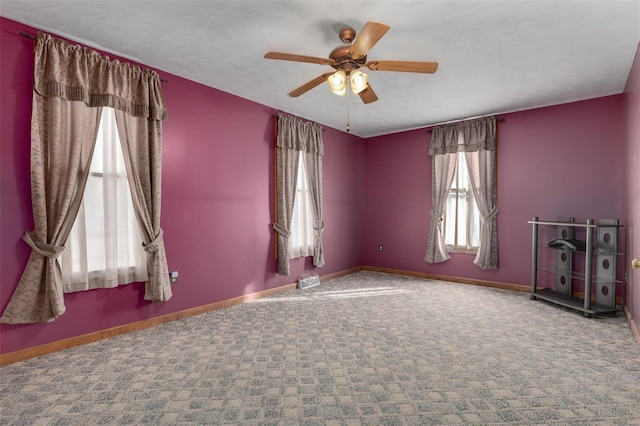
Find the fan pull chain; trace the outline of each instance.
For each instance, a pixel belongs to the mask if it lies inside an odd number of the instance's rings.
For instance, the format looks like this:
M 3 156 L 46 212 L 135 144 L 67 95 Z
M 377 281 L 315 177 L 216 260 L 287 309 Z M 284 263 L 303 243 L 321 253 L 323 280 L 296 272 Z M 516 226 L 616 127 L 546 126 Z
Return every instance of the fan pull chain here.
M 349 79 L 347 79 L 347 127 L 346 129 L 347 133 L 350 133 L 350 91 Z

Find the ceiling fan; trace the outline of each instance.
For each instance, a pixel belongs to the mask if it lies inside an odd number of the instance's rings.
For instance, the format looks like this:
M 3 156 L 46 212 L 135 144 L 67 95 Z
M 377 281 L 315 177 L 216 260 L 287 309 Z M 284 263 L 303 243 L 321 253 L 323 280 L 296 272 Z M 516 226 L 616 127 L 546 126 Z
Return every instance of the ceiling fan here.
M 268 52 L 263 56 L 268 59 L 284 60 L 328 65 L 337 70 L 322 74 L 290 92 L 287 96 L 298 97 L 327 80 L 334 94 L 345 94 L 348 86 L 357 94 L 366 105 L 379 99 L 369 84 L 367 75 L 357 70 L 363 66 L 373 71 L 391 71 L 425 73 L 434 73 L 438 67 L 438 62 L 377 60 L 367 62 L 367 53 L 382 37 L 391 28 L 384 24 L 368 21 L 357 36 L 355 29 L 348 27 L 342 28 L 339 33 L 340 39 L 344 44 L 336 48 L 325 58 L 278 52 Z

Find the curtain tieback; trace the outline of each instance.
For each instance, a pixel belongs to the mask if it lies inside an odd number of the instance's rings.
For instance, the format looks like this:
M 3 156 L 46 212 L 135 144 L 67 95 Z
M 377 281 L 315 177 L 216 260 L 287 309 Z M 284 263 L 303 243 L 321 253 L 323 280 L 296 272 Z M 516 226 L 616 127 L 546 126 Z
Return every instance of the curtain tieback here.
M 442 222 L 443 218 L 442 215 L 436 215 L 434 211 L 431 211 L 431 218 L 437 222 Z
M 56 259 L 65 250 L 65 246 L 58 246 L 46 243 L 35 241 L 35 231 L 26 231 L 22 238 L 32 249 L 41 255 L 48 258 L 52 259 Z
M 314 229 L 315 237 L 318 238 L 322 235 L 325 227 L 323 222 L 319 227 L 314 227 Z
M 279 234 L 285 238 L 289 238 L 290 234 L 290 231 L 288 230 L 276 223 L 273 223 L 273 229 Z
M 145 245 L 143 243 L 143 247 L 146 252 L 151 253 L 158 251 L 160 245 L 163 239 L 163 231 L 161 228 L 158 234 L 149 244 Z
M 499 212 L 499 208 L 498 207 L 494 207 L 487 215 L 483 215 L 481 218 L 483 222 L 486 222 L 495 218 Z

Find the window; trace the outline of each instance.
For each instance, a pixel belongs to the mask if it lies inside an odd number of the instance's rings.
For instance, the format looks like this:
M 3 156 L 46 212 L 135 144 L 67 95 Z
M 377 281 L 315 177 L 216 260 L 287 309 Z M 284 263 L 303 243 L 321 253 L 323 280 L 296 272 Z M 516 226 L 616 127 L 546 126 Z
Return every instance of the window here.
M 499 212 L 497 203 L 496 156 L 496 117 L 487 117 L 449 125 L 437 126 L 433 130 L 428 154 L 432 157 L 432 208 L 425 262 L 430 263 L 441 263 L 450 259 L 450 251 L 475 253 L 474 264 L 483 269 L 498 269 L 497 221 L 496 217 Z
M 314 227 L 312 199 L 306 172 L 305 156 L 303 151 L 300 151 L 299 156 L 296 191 L 294 199 L 294 203 L 289 244 L 289 259 L 300 257 L 313 256 L 314 252 Z
M 323 251 L 322 236 L 324 225 L 322 219 L 322 158 L 324 151 L 322 140 L 322 126 L 280 112 L 276 117 L 275 172 L 275 211 L 276 221 L 271 225 L 276 234 L 276 252 L 278 274 L 285 276 L 290 274 L 290 258 L 313 256 L 313 266 L 321 268 L 325 264 Z
M 471 182 L 464 152 L 457 152 L 457 158 L 456 171 L 446 204 L 444 219 L 444 231 L 445 243 L 449 252 L 476 253 L 479 246 L 480 214 L 472 190 Z
M 104 107 L 103 109 L 93 156 L 81 206 L 66 244 L 66 248 L 61 257 L 62 270 L 65 292 L 79 291 L 97 288 L 107 288 L 138 281 L 148 280 L 146 269 L 146 254 L 143 249 L 141 235 L 135 215 L 122 152 L 117 130 L 114 109 Z

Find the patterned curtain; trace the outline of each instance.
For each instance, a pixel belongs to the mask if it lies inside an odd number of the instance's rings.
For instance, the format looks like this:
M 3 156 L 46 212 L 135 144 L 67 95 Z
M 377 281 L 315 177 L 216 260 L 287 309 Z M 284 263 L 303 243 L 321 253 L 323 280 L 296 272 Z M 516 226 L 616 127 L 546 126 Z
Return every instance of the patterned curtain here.
M 499 211 L 497 204 L 496 161 L 496 117 L 489 117 L 436 127 L 433 130 L 429 154 L 433 157 L 432 188 L 432 201 L 433 205 L 427 250 L 425 261 L 429 263 L 443 262 L 450 258 L 445 246 L 441 226 L 446 201 L 452 182 L 455 166 L 451 166 L 458 152 L 465 152 L 467 165 L 472 184 L 472 191 L 481 216 L 480 245 L 473 263 L 483 269 L 498 269 L 497 224 L 497 215 Z M 460 139 L 463 143 L 459 144 Z
M 160 226 L 162 142 L 162 132 L 161 121 L 139 117 L 132 116 L 122 111 L 116 110 L 116 120 L 124 157 L 133 204 L 142 235 L 144 249 L 147 253 L 147 266 L 148 280 L 145 284 L 145 300 L 156 301 L 168 301 L 172 295 L 169 273 L 163 238 L 163 231 Z M 159 78 L 154 84 L 160 84 Z M 160 86 L 156 92 L 161 92 Z
M 154 72 L 104 57 L 91 49 L 72 45 L 40 32 L 36 41 L 31 134 L 31 191 L 35 230 L 26 232 L 23 238 L 32 249 L 28 262 L 15 291 L 1 318 L 0 322 L 10 324 L 48 322 L 65 313 L 62 276 L 57 258 L 61 253 L 77 214 L 84 190 L 95 143 L 100 114 L 103 106 L 109 106 L 131 117 L 150 122 L 148 130 L 136 125 L 131 127 L 152 134 L 154 154 L 147 164 L 131 161 L 133 169 L 127 170 L 131 176 L 150 175 L 154 193 L 148 200 L 152 223 L 160 209 L 159 187 L 160 169 L 160 123 L 167 115 L 158 75 Z M 161 229 L 152 227 L 153 236 L 144 235 L 148 250 L 161 260 L 153 260 L 153 275 L 159 278 L 149 280 L 146 297 L 151 300 L 167 300 L 171 297 L 168 274 L 154 269 L 166 264 Z
M 426 263 L 440 263 L 449 259 L 450 255 L 446 247 L 442 226 L 447 200 L 452 184 L 456 169 L 457 155 L 449 153 L 436 155 L 432 157 L 432 207 L 427 250 L 425 257 Z M 436 131 L 434 130 L 432 137 L 436 137 Z
M 322 219 L 322 180 L 321 173 L 323 150 L 321 126 L 315 123 L 308 122 L 281 112 L 278 116 L 276 146 L 276 191 L 277 203 L 276 222 L 273 227 L 277 234 L 278 260 L 278 273 L 282 275 L 290 275 L 288 248 L 295 193 L 300 151 L 305 152 L 306 171 L 312 195 L 314 211 L 314 249 L 313 264 L 318 267 L 324 266 L 322 235 L 324 227 Z
M 472 191 L 480 213 L 481 221 L 479 245 L 478 251 L 473 263 L 483 269 L 498 269 L 497 215 L 499 211 L 497 204 L 496 159 L 496 116 L 462 123 L 460 129 L 465 142 L 465 155 L 471 181 Z

